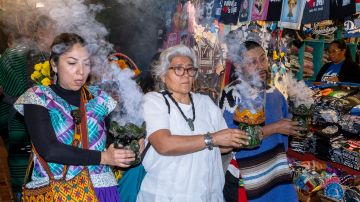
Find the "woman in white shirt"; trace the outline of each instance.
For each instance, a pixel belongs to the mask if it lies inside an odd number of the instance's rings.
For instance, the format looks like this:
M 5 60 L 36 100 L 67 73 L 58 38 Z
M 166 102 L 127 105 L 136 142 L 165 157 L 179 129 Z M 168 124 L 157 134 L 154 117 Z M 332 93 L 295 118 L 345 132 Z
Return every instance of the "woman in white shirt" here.
M 154 75 L 163 85 L 163 90 L 159 92 L 150 92 L 145 95 L 143 104 L 144 112 L 143 116 L 146 123 L 147 133 L 146 142 L 152 144 L 142 161 L 147 173 L 143 181 L 137 198 L 138 202 L 147 201 L 165 202 L 169 201 L 176 202 L 214 202 L 223 201 L 222 191 L 224 183 L 224 176 L 220 152 L 228 152 L 235 148 L 239 148 L 247 144 L 248 138 L 243 131 L 236 129 L 228 129 L 220 110 L 208 96 L 190 92 L 198 69 L 197 58 L 194 51 L 183 45 L 179 45 L 166 49 L 160 56 L 159 63 L 154 66 Z

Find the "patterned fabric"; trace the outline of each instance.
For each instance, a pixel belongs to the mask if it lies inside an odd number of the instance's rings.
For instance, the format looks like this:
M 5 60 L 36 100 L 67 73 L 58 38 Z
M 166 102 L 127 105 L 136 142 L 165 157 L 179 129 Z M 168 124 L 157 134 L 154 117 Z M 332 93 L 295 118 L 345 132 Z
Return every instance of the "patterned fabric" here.
M 244 181 L 245 186 L 247 195 L 250 198 L 255 198 L 260 195 L 266 192 L 274 186 L 279 183 L 291 183 L 292 179 L 290 173 L 290 171 L 283 143 L 279 145 L 272 149 L 258 155 L 246 158 L 237 159 L 241 175 Z
M 260 172 L 267 174 L 272 169 L 264 169 L 263 164 L 270 159 L 278 159 L 274 157 L 283 155 L 287 149 L 288 141 L 288 137 L 280 134 L 273 134 L 266 137 L 262 140 L 260 147 L 249 150 L 244 149 L 234 153 L 236 161 L 237 160 L 239 169 L 250 167 L 249 163 L 252 163 L 253 170 L 263 169 L 259 172 L 249 172 L 244 175 L 240 170 L 240 174 L 244 179 L 245 188 L 247 183 L 246 179 L 250 180 L 259 180 L 260 184 L 263 180 Z M 289 117 L 287 104 L 283 95 L 275 88 L 271 88 L 266 91 L 265 119 L 265 125 L 267 125 Z M 293 201 L 298 201 L 297 195 L 295 190 L 291 183 L 286 180 L 282 180 L 281 182 L 277 181 L 271 188 L 263 192 L 261 196 L 253 197 L 252 193 L 247 191 L 248 201 L 282 201 L 286 202 Z M 223 89 L 220 99 L 219 105 L 223 112 L 223 114 L 229 128 L 237 128 L 237 123 L 233 121 L 234 112 L 238 103 L 242 102 L 240 95 L 242 93 L 237 90 L 237 83 L 235 80 Z M 237 177 L 240 176 L 235 172 L 226 172 L 230 174 L 224 177 L 229 185 L 229 175 Z M 280 158 L 284 159 L 283 163 L 278 164 L 280 169 L 287 158 Z M 266 156 L 270 154 L 274 155 L 272 157 Z M 278 147 L 282 147 L 282 150 L 278 150 Z M 249 177 L 245 175 L 249 173 Z M 249 159 L 253 162 L 248 162 Z M 259 158 L 263 160 L 256 160 Z M 258 165 L 255 165 L 257 161 Z M 259 177 L 258 179 L 254 178 Z
M 42 106 L 48 109 L 53 127 L 58 140 L 64 144 L 71 145 L 75 127 L 70 112 L 76 108 L 57 95 L 50 87 L 40 86 L 36 86 L 31 88 L 18 99 L 14 106 L 23 115 L 23 104 L 34 104 Z M 89 150 L 96 150 L 101 151 L 105 150 L 106 138 L 104 118 L 116 107 L 116 101 L 113 99 L 103 91 L 96 87 L 88 87 L 94 98 L 90 100 L 85 106 L 86 107 L 88 131 Z M 95 166 L 88 166 L 89 171 L 91 176 L 101 174 L 106 175 L 102 182 L 95 181 L 94 186 L 98 186 L 103 187 L 117 184 L 109 166 L 103 165 L 97 165 Z M 34 160 L 34 166 L 32 178 L 35 181 L 43 180 L 48 177 L 35 155 Z M 48 163 L 51 171 L 57 180 L 61 177 L 63 170 L 63 165 L 55 163 Z M 69 166 L 66 179 L 71 179 L 83 170 L 83 166 Z M 83 147 L 80 143 L 79 148 Z
M 32 189 L 28 189 L 24 188 L 22 196 L 22 201 L 26 202 L 37 201 L 43 201 L 47 202 L 58 201 L 74 201 L 72 202 L 83 201 L 93 202 L 97 201 L 96 194 L 90 182 L 88 171 L 85 168 L 82 172 L 72 179 L 68 181 L 62 180 L 54 180 L 48 185 L 40 188 Z

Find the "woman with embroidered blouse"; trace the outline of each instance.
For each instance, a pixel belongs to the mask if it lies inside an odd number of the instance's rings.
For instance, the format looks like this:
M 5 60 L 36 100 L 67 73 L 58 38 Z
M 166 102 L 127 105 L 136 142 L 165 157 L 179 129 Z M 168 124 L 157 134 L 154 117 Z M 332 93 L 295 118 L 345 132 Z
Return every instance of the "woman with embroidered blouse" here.
M 221 159 L 220 151 L 228 152 L 234 147 L 238 148 L 247 144 L 248 138 L 243 131 L 236 129 L 228 129 L 220 110 L 208 96 L 190 92 L 198 69 L 197 58 L 194 51 L 183 45 L 179 45 L 167 49 L 161 53 L 159 63 L 155 65 L 153 73 L 161 83 L 164 89 L 159 92 L 149 92 L 144 97 L 143 106 L 144 112 L 143 117 L 146 123 L 147 136 L 145 141 L 151 144 L 143 160 L 144 167 L 147 172 L 141 186 L 137 199 L 140 202 L 144 201 L 149 202 L 154 201 L 191 202 L 195 201 L 212 202 L 224 201 L 222 191 L 224 183 L 224 174 Z
M 106 140 L 105 118 L 116 106 L 116 101 L 103 91 L 97 87 L 93 86 L 86 87 L 85 83 L 89 74 L 91 65 L 90 56 L 83 38 L 75 34 L 69 33 L 62 33 L 55 38 L 51 46 L 51 52 L 50 61 L 51 67 L 57 77 L 57 83 L 48 87 L 39 85 L 29 89 L 15 102 L 15 108 L 24 115 L 26 124 L 30 135 L 31 140 L 36 151 L 34 158 L 34 166 L 32 173 L 31 181 L 25 185 L 29 188 L 37 187 L 49 183 L 49 177 L 39 159 L 41 157 L 46 163 L 55 179 L 61 178 L 64 169 L 64 165 L 68 165 L 68 170 L 66 175 L 66 179 L 72 179 L 84 169 L 88 169 L 92 184 L 95 190 L 96 196 L 99 201 L 120 201 L 117 191 L 117 183 L 109 165 L 113 166 L 128 167 L 128 163 L 134 160 L 134 153 L 128 150 L 120 149 L 115 149 L 112 144 L 105 150 Z M 84 106 L 86 115 L 84 115 L 87 125 L 87 142 L 81 142 L 78 147 L 72 146 L 72 141 L 74 137 L 75 124 L 72 115 L 72 111 L 78 109 L 81 104 L 81 96 L 85 96 L 88 99 Z M 86 144 L 88 144 L 88 149 L 86 149 Z

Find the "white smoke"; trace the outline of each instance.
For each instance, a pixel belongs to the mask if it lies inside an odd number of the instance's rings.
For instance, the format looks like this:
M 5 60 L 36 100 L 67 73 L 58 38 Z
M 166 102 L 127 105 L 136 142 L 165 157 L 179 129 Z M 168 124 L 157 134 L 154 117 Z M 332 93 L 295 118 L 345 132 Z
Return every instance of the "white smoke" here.
M 140 89 L 136 83 L 132 78 L 134 76 L 134 72 L 128 68 L 121 70 L 116 63 L 111 64 L 107 65 L 106 69 L 101 76 L 101 87 L 108 92 L 110 92 L 113 97 L 119 101 L 116 109 L 111 115 L 112 120 L 116 121 L 119 125 L 123 126 L 127 123 L 131 123 L 135 124 L 140 127 L 143 123 L 141 102 L 142 100 L 143 94 Z
M 243 110 L 246 109 L 250 110 L 253 114 L 257 113 L 259 111 L 264 110 L 265 104 L 265 96 L 266 92 L 265 81 L 262 81 L 260 77 L 256 72 L 252 75 L 247 75 L 248 73 L 243 72 L 239 66 L 238 68 L 238 83 L 236 87 L 241 96 L 240 108 Z
M 110 92 L 113 96 L 118 98 L 119 103 L 113 117 L 122 125 L 128 122 L 134 123 L 139 126 L 142 124 L 141 111 L 141 107 L 142 94 L 134 80 L 132 80 L 133 72 L 129 69 L 122 70 L 115 64 L 109 64 L 107 57 L 113 50 L 113 45 L 104 39 L 109 34 L 105 26 L 96 19 L 96 15 L 105 8 L 100 4 L 89 4 L 82 0 L 41 0 L 43 7 L 39 8 L 35 8 L 36 0 L 29 0 L 27 5 L 21 1 L 13 1 L 6 6 L 6 11 L 3 12 L 9 15 L 0 15 L 1 23 L 8 28 L 9 32 L 13 31 L 26 33 L 24 37 L 32 40 L 33 36 L 29 30 L 25 30 L 26 26 L 38 16 L 44 15 L 50 18 L 54 22 L 52 28 L 55 35 L 53 37 L 63 32 L 75 33 L 84 38 L 87 43 L 87 48 L 93 55 L 93 63 L 91 73 L 93 76 L 93 82 L 102 86 L 106 87 L 105 91 Z M 138 0 L 131 2 L 140 7 L 142 1 Z M 55 51 L 61 50 L 61 46 L 54 47 Z M 21 19 L 21 23 L 16 23 L 16 19 Z
M 295 107 L 297 107 L 302 104 L 303 104 L 308 108 L 310 108 L 314 103 L 314 97 L 313 99 L 314 92 L 308 87 L 307 86 L 303 80 L 297 81 L 292 75 L 288 75 L 286 83 L 287 83 L 287 92 L 289 99 L 293 102 Z

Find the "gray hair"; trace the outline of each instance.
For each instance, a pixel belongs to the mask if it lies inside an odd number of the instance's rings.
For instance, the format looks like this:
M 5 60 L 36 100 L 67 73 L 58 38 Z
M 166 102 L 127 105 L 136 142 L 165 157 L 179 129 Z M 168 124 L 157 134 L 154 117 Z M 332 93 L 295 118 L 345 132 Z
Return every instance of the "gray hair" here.
M 170 64 L 171 60 L 175 57 L 180 56 L 189 57 L 192 61 L 195 68 L 198 68 L 198 61 L 197 56 L 194 50 L 184 45 L 178 45 L 168 48 L 161 53 L 160 56 L 159 60 L 155 65 L 154 63 L 152 72 L 154 77 L 157 82 L 161 82 L 161 77 L 168 71 Z

